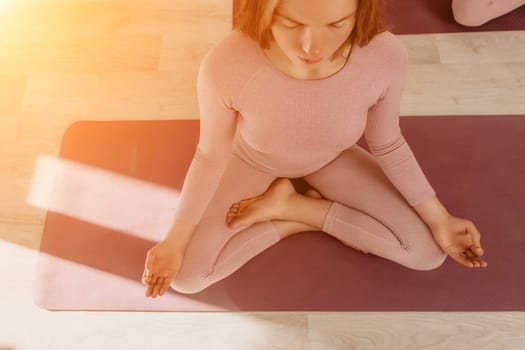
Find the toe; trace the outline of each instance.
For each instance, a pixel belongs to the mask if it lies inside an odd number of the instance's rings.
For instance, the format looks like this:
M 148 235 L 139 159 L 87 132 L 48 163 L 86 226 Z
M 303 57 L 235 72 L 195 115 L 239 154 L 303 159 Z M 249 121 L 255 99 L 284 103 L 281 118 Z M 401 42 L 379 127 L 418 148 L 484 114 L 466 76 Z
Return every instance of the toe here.
M 250 199 L 244 199 L 246 200 L 241 200 L 239 203 L 239 207 L 244 207 L 250 204 L 252 200 Z
M 258 196 L 242 200 L 239 203 L 240 208 L 243 208 L 250 205 L 251 204 L 256 201 L 263 198 L 264 196 L 265 195 L 260 195 Z

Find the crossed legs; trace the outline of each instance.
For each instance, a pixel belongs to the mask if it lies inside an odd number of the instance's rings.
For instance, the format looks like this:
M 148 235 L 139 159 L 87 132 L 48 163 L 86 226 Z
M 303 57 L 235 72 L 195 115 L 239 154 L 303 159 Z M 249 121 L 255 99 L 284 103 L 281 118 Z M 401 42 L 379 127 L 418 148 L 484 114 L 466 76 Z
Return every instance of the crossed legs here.
M 348 246 L 353 247 L 365 253 L 370 253 L 415 270 L 428 270 L 437 268 L 444 262 L 446 255 L 435 241 L 430 230 L 386 176 L 371 154 L 357 145 L 345 150 L 341 155 L 318 171 L 304 177 L 305 180 L 325 197 L 333 201 L 325 219 L 322 230 L 338 239 Z
M 232 228 L 227 223 L 227 214 L 231 205 L 245 198 L 255 197 L 266 191 L 277 181 L 275 177 L 254 168 L 232 154 L 227 167 L 220 181 L 217 191 L 212 198 L 202 219 L 196 227 L 186 248 L 181 266 L 170 287 L 178 292 L 191 294 L 198 292 L 230 275 L 255 256 L 278 242 L 287 236 L 294 233 L 320 229 L 306 223 L 283 220 L 269 220 Z M 313 199 L 318 196 L 313 190 L 308 193 Z
M 427 270 L 435 268 L 442 264 L 446 256 L 434 240 L 428 227 L 390 182 L 371 155 L 358 145 L 354 145 L 321 169 L 303 178 L 315 189 L 314 194 L 305 196 L 297 194 L 288 179 L 281 178 L 276 180 L 264 194 L 243 200 L 231 207 L 228 215 L 234 222 L 234 227 L 276 219 L 307 224 L 315 230 L 321 230 L 333 236 L 345 244 L 366 253 L 370 252 L 379 256 L 416 270 Z
M 179 272 L 171 284 L 172 289 L 185 293 L 195 293 L 218 281 L 227 277 L 255 256 L 290 234 L 311 230 L 321 230 L 333 236 L 346 245 L 366 253 L 370 253 L 416 270 L 427 270 L 436 268 L 442 264 L 446 257 L 433 238 L 428 228 L 389 181 L 370 154 L 356 144 L 324 167 L 303 178 L 314 188 L 303 195 L 295 193 L 288 179 L 272 177 L 253 168 L 234 155 L 204 216 L 196 228 L 188 245 Z M 287 201 L 288 205 L 282 205 L 284 201 L 274 201 L 272 207 L 268 198 L 270 192 L 277 192 Z M 241 225 L 232 227 L 227 221 L 242 207 L 236 219 Z

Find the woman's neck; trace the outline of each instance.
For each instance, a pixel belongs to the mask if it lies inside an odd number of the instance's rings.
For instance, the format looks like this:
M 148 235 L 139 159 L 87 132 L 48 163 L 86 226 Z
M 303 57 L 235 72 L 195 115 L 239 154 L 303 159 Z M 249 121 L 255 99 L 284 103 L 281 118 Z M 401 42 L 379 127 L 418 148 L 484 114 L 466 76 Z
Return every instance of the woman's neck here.
M 269 49 L 264 50 L 265 54 L 274 66 L 283 73 L 297 79 L 321 79 L 337 73 L 345 65 L 352 46 L 347 47 L 341 56 L 337 57 L 331 62 L 329 62 L 322 66 L 307 70 L 301 68 L 293 64 L 280 48 L 273 42 L 272 42 Z

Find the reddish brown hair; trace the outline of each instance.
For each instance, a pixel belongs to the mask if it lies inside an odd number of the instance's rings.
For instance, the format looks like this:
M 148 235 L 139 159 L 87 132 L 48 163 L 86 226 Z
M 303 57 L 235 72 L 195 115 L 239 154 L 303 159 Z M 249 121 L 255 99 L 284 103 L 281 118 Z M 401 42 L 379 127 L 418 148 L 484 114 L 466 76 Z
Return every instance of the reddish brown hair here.
M 240 7 L 235 16 L 235 30 L 245 33 L 259 43 L 259 46 L 263 49 L 268 49 L 271 43 L 274 39 L 270 29 L 272 22 L 273 14 L 279 3 L 279 0 L 242 0 Z M 349 45 L 357 45 L 360 47 L 367 45 L 372 39 L 376 35 L 389 29 L 384 20 L 385 5 L 384 0 L 358 0 L 355 26 L 348 38 L 334 54 L 333 57 L 340 56 Z

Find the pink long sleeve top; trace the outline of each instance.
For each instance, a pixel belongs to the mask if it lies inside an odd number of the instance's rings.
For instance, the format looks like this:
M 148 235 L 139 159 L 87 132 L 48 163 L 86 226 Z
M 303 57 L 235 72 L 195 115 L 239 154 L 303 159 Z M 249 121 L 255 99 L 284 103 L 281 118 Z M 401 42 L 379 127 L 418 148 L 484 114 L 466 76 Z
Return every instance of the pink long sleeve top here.
M 435 194 L 404 138 L 399 127 L 400 100 L 407 74 L 408 54 L 401 41 L 390 32 L 384 32 L 374 37 L 365 47 L 354 46 L 346 65 L 334 74 L 321 79 L 305 80 L 292 78 L 278 70 L 267 57 L 257 43 L 244 33 L 233 31 L 208 51 L 200 65 L 197 80 L 197 89 L 200 117 L 200 137 L 193 159 L 185 179 L 174 220 L 194 224 L 200 221 L 218 185 L 232 152 L 254 167 L 277 177 L 295 178 L 304 176 L 321 168 L 357 142 L 363 133 L 372 154 L 388 178 L 412 206 L 421 203 Z

